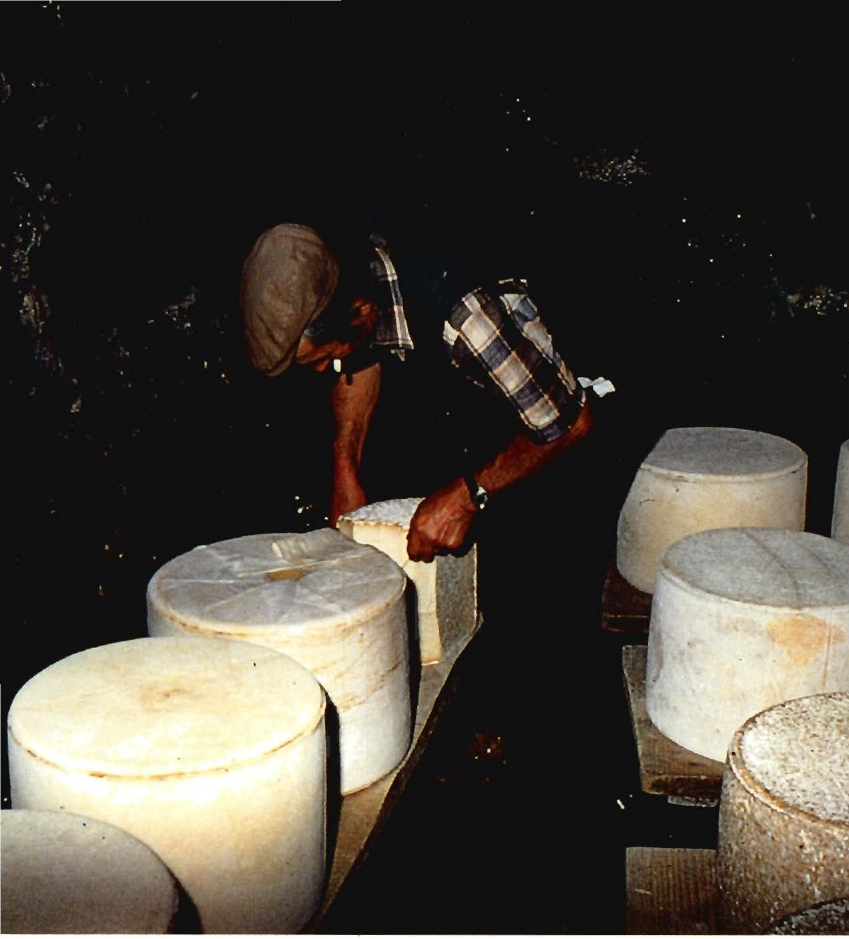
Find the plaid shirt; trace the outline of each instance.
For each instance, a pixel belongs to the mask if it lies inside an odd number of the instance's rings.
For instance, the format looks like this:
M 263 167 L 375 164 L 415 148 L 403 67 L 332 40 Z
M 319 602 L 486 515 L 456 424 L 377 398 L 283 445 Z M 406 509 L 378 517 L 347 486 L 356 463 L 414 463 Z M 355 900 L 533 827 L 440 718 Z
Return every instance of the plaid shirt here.
M 378 283 L 386 286 L 379 292 L 380 298 L 378 320 L 372 344 L 388 347 L 403 360 L 407 351 L 414 349 L 404 310 L 398 275 L 390 256 L 387 243 L 380 235 L 373 233 L 370 238 L 378 257 L 371 265 L 371 273 Z
M 451 363 L 477 384 L 501 392 L 516 410 L 530 437 L 540 443 L 552 442 L 564 435 L 575 421 L 585 401 L 586 393 L 554 348 L 551 336 L 527 292 L 526 281 L 506 279 L 489 292 L 479 288 L 468 293 L 452 308 L 443 330 L 443 343 Z M 414 347 L 405 316 L 398 275 L 383 240 L 373 234 L 372 239 L 378 258 L 372 265 L 372 274 L 389 288 L 387 300 L 381 307 L 374 343 L 389 347 L 403 358 L 406 351 Z

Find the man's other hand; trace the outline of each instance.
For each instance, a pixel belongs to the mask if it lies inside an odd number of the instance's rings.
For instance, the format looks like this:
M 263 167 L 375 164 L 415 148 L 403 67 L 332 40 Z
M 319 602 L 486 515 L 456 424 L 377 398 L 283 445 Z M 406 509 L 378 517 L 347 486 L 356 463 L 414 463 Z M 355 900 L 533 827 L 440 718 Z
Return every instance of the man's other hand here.
M 457 552 L 465 543 L 468 532 L 477 510 L 470 498 L 467 487 L 461 478 L 450 483 L 426 497 L 419 506 L 410 522 L 407 544 L 409 559 L 416 561 L 431 562 L 435 556 Z

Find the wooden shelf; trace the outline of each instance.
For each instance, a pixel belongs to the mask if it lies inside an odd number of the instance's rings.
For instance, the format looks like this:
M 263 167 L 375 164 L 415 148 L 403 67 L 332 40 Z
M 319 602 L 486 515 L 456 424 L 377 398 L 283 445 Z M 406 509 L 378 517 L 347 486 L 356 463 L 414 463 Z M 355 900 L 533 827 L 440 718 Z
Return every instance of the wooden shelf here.
M 673 742 L 659 731 L 651 721 L 646 710 L 645 689 L 647 645 L 627 645 L 622 648 L 622 667 L 639 763 L 642 788 L 646 793 L 664 795 L 677 804 L 714 806 L 719 798 L 724 764 L 695 753 Z
M 450 702 L 457 678 L 452 679 L 452 671 L 460 656 L 481 628 L 482 620 L 479 616 L 475 629 L 467 635 L 458 637 L 453 647 L 446 650 L 442 662 L 422 666 L 412 742 L 405 758 L 391 773 L 362 790 L 342 797 L 335 833 L 330 833 L 333 854 L 325 896 L 320 909 L 304 932 L 314 932 L 327 913 L 348 875 L 367 858 L 370 849 L 402 795 L 411 776 Z
M 626 935 L 717 935 L 717 910 L 716 850 L 706 849 L 631 847 L 626 849 Z
M 639 590 L 627 582 L 618 571 L 614 559 L 610 563 L 603 587 L 601 603 L 601 623 L 602 629 L 609 632 L 648 635 L 652 599 L 652 595 Z

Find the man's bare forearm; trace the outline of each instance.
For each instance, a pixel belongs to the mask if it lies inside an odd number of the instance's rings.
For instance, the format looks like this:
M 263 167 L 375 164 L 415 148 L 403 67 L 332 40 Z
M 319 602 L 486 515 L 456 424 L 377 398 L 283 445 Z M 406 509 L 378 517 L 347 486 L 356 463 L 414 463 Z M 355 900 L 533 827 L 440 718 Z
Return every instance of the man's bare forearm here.
M 343 376 L 334 385 L 331 392 L 331 404 L 334 422 L 333 463 L 333 490 L 331 508 L 330 524 L 335 525 L 339 515 L 359 507 L 365 503 L 365 495 L 359 483 L 359 472 L 365 442 L 373 413 L 379 396 L 381 380 L 381 366 L 377 363 L 350 376 Z
M 408 554 L 411 559 L 429 562 L 435 555 L 456 551 L 462 546 L 477 510 L 462 478 L 458 477 L 424 499 L 411 520 L 408 536 Z M 553 461 L 585 437 L 592 427 L 592 414 L 586 404 L 568 432 L 556 441 L 545 444 L 534 443 L 519 432 L 502 452 L 473 475 L 477 482 L 485 488 L 489 494 L 495 494 L 515 483 L 532 475 Z
M 381 372 L 379 364 L 375 364 L 350 376 L 342 376 L 334 385 L 331 392 L 331 403 L 335 428 L 333 449 L 334 463 L 342 463 L 354 469 L 359 469 L 364 445 L 373 412 L 379 396 Z
M 585 404 L 578 417 L 565 435 L 550 443 L 541 444 L 533 442 L 520 432 L 510 442 L 505 449 L 498 454 L 488 463 L 473 474 L 476 481 L 491 495 L 499 492 L 511 485 L 534 474 L 558 458 L 561 454 L 584 438 L 592 428 L 593 420 L 589 405 Z

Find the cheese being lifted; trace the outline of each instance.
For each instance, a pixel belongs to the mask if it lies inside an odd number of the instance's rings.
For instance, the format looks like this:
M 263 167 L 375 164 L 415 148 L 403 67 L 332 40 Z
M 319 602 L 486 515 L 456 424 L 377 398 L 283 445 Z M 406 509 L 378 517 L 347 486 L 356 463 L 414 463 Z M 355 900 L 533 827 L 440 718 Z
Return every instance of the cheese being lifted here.
M 13 809 L 0 812 L 0 846 L 2 850 L 2 932 L 22 934 L 160 934 L 175 930 L 179 900 L 176 880 L 160 858 L 146 845 L 128 833 L 101 821 L 67 812 Z
M 732 933 L 771 933 L 778 922 L 816 904 L 825 922 L 848 924 L 846 899 L 849 895 L 849 693 L 831 693 L 798 698 L 774 706 L 750 718 L 733 736 L 723 777 L 719 817 L 717 871 L 722 931 Z M 820 905 L 835 900 L 828 911 Z
M 147 585 L 148 629 L 151 636 L 198 635 L 235 639 L 263 645 L 292 657 L 314 675 L 325 689 L 338 715 L 341 789 L 344 794 L 366 787 L 395 768 L 404 757 L 412 736 L 412 695 L 409 670 L 409 637 L 404 598 L 406 579 L 396 563 L 372 547 L 356 544 L 337 531 L 328 528 L 301 533 L 250 535 L 196 548 L 164 564 Z
M 761 527 L 792 530 L 804 529 L 807 480 L 807 456 L 798 446 L 782 438 L 762 432 L 734 428 L 688 427 L 667 430 L 639 467 L 618 519 L 616 561 L 619 572 L 630 584 L 647 593 L 653 593 L 658 564 L 665 549 L 681 538 L 701 530 L 732 527 Z
M 318 908 L 326 879 L 326 788 L 325 695 L 317 681 L 291 658 L 255 645 L 215 638 L 137 638 L 85 650 L 54 663 L 29 680 L 16 695 L 9 709 L 9 763 L 12 809 L 60 810 L 94 818 L 127 831 L 155 851 L 192 898 L 205 933 L 290 933 L 302 929 Z
M 849 690 L 849 547 L 817 534 L 767 529 L 737 528 L 698 532 L 672 544 L 661 560 L 651 612 L 646 673 L 646 705 L 649 717 L 662 733 L 685 748 L 723 763 L 732 734 L 748 717 L 780 701 L 821 692 Z
M 477 594 L 477 550 L 474 544 L 461 556 L 439 556 L 430 563 L 410 561 L 407 552 L 407 538 L 411 520 L 422 498 L 405 498 L 372 503 L 339 518 L 338 529 L 356 542 L 371 545 L 386 554 L 402 568 L 414 586 L 417 626 L 421 664 L 432 664 L 441 661 L 446 650 L 464 636 L 468 636 L 476 627 L 478 611 Z

